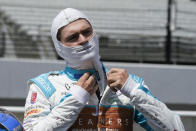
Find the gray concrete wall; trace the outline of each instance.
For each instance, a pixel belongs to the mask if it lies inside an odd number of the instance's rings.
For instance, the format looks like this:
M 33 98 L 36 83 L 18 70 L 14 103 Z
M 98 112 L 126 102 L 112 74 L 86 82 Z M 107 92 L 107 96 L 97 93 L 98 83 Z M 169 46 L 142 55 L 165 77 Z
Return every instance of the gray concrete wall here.
M 196 66 L 185 66 L 165 65 L 143 64 L 121 63 L 104 62 L 105 66 L 109 69 L 115 67 L 126 68 L 128 72 L 142 77 L 145 81 L 145 82 L 149 87 L 153 95 L 159 98 L 162 102 L 172 103 L 177 104 L 175 103 L 186 104 L 196 104 L 196 94 L 195 96 L 196 88 Z M 55 60 L 49 61 L 37 60 L 7 59 L 0 59 L 0 98 L 25 98 L 28 92 L 27 80 L 36 76 L 42 73 L 45 73 L 50 71 L 59 70 L 63 70 L 65 66 L 65 61 L 53 61 Z

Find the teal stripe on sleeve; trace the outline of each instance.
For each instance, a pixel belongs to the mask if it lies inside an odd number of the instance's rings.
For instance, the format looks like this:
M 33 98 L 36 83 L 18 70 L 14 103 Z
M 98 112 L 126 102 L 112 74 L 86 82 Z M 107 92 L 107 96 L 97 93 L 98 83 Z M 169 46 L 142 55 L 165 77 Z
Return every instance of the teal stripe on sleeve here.
M 140 89 L 146 93 L 147 95 L 151 96 L 155 99 L 159 101 L 160 101 L 157 97 L 153 96 L 149 90 L 142 85 L 140 85 L 139 89 Z
M 150 96 L 152 96 L 151 92 L 146 88 L 142 86 L 144 85 L 140 85 L 139 88 L 140 89 L 144 91 L 144 92 Z
M 69 94 L 71 93 L 67 93 L 60 101 L 61 104 L 66 98 L 67 98 L 73 95 Z
M 145 131 L 153 131 L 153 130 L 148 124 L 146 118 L 142 115 L 144 114 L 140 113 L 136 108 L 135 110 L 134 119 L 136 123 L 137 123 L 142 127 L 145 129 L 147 130 Z
M 131 78 L 133 80 L 137 83 L 142 84 L 143 80 L 142 78 L 135 75 L 129 74 L 129 75 Z

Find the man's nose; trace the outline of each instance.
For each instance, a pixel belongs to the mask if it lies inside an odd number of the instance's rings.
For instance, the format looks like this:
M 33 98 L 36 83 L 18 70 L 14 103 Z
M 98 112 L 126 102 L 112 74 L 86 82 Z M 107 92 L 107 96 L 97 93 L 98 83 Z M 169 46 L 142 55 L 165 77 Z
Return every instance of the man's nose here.
M 81 34 L 80 33 L 79 38 L 78 44 L 81 45 L 82 45 L 88 42 L 88 38 L 84 36 Z

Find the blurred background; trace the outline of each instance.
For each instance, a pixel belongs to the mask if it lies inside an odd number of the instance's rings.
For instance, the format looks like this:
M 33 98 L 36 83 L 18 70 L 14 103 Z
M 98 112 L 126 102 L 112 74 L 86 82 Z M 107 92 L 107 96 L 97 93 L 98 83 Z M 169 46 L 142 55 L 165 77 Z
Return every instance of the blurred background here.
M 107 68 L 116 67 L 126 68 L 130 73 L 143 77 L 152 92 L 152 94 L 167 104 L 169 108 L 175 111 L 181 116 L 184 124 L 187 131 L 194 131 L 196 128 L 196 80 L 196 17 L 196 0 L 105 0 L 59 0 L 55 1 L 51 0 L 0 0 L 0 106 L 5 108 L 15 113 L 22 121 L 25 99 L 28 93 L 27 80 L 43 73 L 54 70 L 61 70 L 65 68 L 65 63 L 56 53 L 50 35 L 50 29 L 53 18 L 63 9 L 67 7 L 71 7 L 76 8 L 84 12 L 91 20 L 99 38 L 100 44 L 100 51 L 101 59 Z M 134 131 L 142 131 L 144 130 L 134 124 Z

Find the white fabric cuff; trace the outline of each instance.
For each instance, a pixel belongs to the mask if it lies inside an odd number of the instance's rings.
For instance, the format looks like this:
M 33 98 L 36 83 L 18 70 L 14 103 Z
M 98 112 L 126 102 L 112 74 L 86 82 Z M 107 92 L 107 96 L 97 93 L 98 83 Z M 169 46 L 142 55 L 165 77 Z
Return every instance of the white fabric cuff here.
M 122 88 L 120 89 L 121 93 L 130 98 L 131 93 L 133 89 L 138 87 L 140 85 L 137 83 L 132 79 L 131 78 L 130 76 L 126 81 Z
M 69 93 L 73 95 L 77 100 L 83 104 L 86 104 L 90 97 L 90 95 L 86 90 L 81 87 L 77 85 L 73 85 L 75 86 L 71 87 Z

